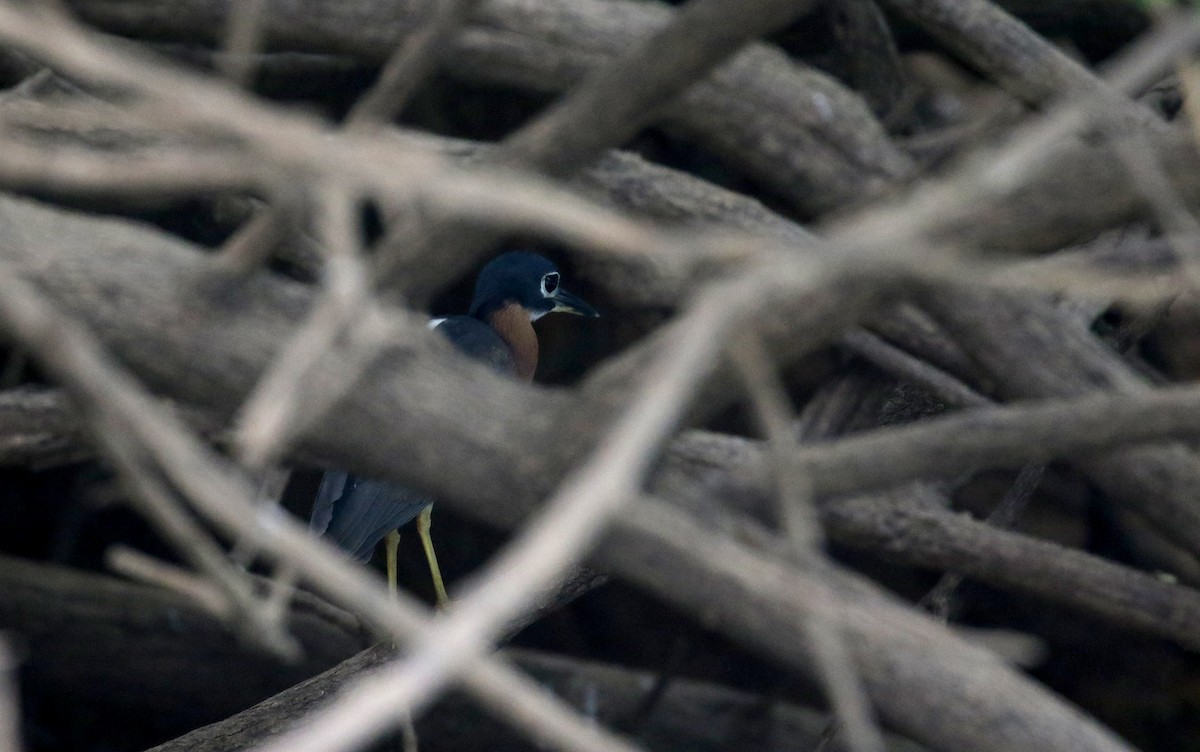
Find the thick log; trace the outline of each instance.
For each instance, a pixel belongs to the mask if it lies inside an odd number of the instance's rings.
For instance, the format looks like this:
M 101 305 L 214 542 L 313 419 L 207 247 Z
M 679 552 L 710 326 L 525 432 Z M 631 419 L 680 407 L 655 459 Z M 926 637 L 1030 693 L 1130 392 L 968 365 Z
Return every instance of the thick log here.
M 664 112 L 666 126 L 697 141 L 764 182 L 807 213 L 819 213 L 875 194 L 913 173 L 913 163 L 893 145 L 861 99 L 829 77 L 790 61 L 781 52 L 756 44 L 686 93 Z M 671 9 L 627 0 L 493 0 L 483 4 L 446 58 L 450 73 L 470 80 L 525 87 L 543 92 L 561 92 L 601 62 L 615 58 L 634 41 L 665 25 Z M 351 54 L 379 64 L 422 23 L 421 2 L 274 0 L 268 4 L 264 31 L 270 47 L 300 51 Z M 198 0 L 180 3 L 78 0 L 70 4 L 84 19 L 106 30 L 143 38 L 215 43 L 225 28 L 226 6 Z
M 247 390 L 304 309 L 307 291 L 257 274 L 224 295 L 219 306 L 203 300 L 204 256 L 186 245 L 124 223 L 83 218 L 10 199 L 0 205 L 8 220 L 21 222 L 23 242 L 12 240 L 0 247 L 0 255 L 63 307 L 88 322 L 99 337 L 139 374 L 158 385 L 226 410 Z M 306 445 L 315 454 L 356 470 L 373 456 L 387 468 L 374 474 L 409 483 L 417 476 L 397 477 L 397 469 L 423 471 L 437 490 L 459 489 L 449 501 L 498 525 L 516 524 L 596 428 L 570 396 L 527 388 L 466 368 L 443 349 L 414 336 L 399 350 L 389 351 Z M 1127 745 L 984 652 L 966 645 L 860 582 L 845 590 L 837 613 L 873 701 L 887 721 L 939 748 L 1007 749 L 1016 746 L 1069 750 L 1128 750 Z M 832 597 L 820 578 L 791 568 L 783 551 L 768 554 L 712 532 L 669 505 L 646 498 L 617 521 L 599 554 L 599 562 L 679 606 L 704 615 L 739 640 L 805 671 L 810 663 L 807 648 L 788 638 L 817 604 Z M 493 430 L 481 430 L 481 415 L 500 417 Z
M 24 688 L 35 718 L 76 714 L 82 725 L 90 725 L 97 738 L 107 738 L 127 749 L 135 742 L 150 744 L 229 716 L 342 661 L 370 643 L 352 616 L 304 598 L 294 606 L 287 624 L 304 648 L 301 660 L 291 666 L 247 646 L 223 622 L 181 595 L 81 571 L 0 557 L 0 627 L 19 651 Z

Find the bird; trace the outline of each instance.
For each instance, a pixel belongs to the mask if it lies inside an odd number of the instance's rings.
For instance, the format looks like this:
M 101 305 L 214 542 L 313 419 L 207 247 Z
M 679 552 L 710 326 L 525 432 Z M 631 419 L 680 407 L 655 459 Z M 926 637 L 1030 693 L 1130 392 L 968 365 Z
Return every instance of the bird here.
M 548 313 L 568 313 L 596 319 L 600 314 L 593 307 L 561 286 L 561 273 L 549 259 L 528 251 L 507 251 L 485 264 L 476 279 L 472 301 L 466 314 L 431 320 L 430 327 L 447 338 L 458 351 L 502 374 L 531 383 L 537 366 L 540 345 L 532 323 Z M 430 535 L 432 497 L 403 486 L 353 475 L 339 470 L 325 471 L 314 504 L 309 528 L 315 533 L 331 540 L 354 559 L 365 563 L 380 540 L 386 538 L 386 554 L 389 591 L 396 592 L 396 556 L 399 539 L 398 529 L 416 517 L 417 528 L 431 574 L 438 608 L 445 608 L 449 603 Z

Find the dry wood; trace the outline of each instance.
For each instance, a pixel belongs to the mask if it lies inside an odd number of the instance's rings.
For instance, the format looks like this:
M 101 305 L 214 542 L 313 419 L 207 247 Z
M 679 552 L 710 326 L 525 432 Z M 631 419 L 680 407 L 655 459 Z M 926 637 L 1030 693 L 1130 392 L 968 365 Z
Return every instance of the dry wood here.
M 853 630 L 856 659 L 871 690 L 871 696 L 891 723 L 900 723 L 912 733 L 935 734 L 926 738 L 940 746 L 954 747 L 967 739 L 979 745 L 981 736 L 992 736 L 999 748 L 1015 743 L 1045 744 L 1071 750 L 1079 744 L 1115 749 L 1122 748 L 1091 725 L 1080 726 L 1082 719 L 1064 708 L 1060 712 L 1048 697 L 1038 699 L 1034 687 L 1012 685 L 1008 691 L 995 688 L 1016 679 L 1005 674 L 1007 670 L 983 654 L 971 653 L 969 649 L 928 633 L 929 625 L 923 625 L 918 629 L 934 642 L 915 644 L 879 626 L 903 623 L 914 618 L 890 605 L 895 613 L 886 620 L 865 616 L 845 619 L 843 628 Z M 782 579 L 769 592 L 792 593 L 814 587 L 816 583 L 746 549 L 730 549 L 727 555 L 709 556 L 718 540 L 658 505 L 642 502 L 614 528 L 622 534 L 611 539 L 602 554 L 615 571 L 651 587 L 664 596 L 692 608 L 712 609 L 712 592 L 724 592 L 723 623 L 743 639 L 761 649 L 777 651 L 780 646 L 772 646 L 783 624 L 796 618 L 795 608 L 810 608 L 819 601 L 818 590 L 804 604 L 794 601 L 777 613 L 778 622 L 762 618 L 780 605 L 762 589 L 763 579 L 744 580 L 745 572 L 776 572 Z M 90 270 L 87 277 L 72 277 L 83 284 L 74 286 L 71 299 L 60 299 L 63 304 L 81 305 L 87 285 L 99 283 L 118 284 L 121 274 L 111 268 L 122 257 L 129 259 L 129 243 L 138 242 L 128 235 L 129 228 L 124 228 L 116 255 L 107 255 L 96 244 L 96 238 L 105 236 L 93 227 L 97 220 L 77 220 L 74 224 L 79 230 L 86 230 L 89 241 L 85 258 L 75 257 L 71 267 L 89 260 L 98 267 Z M 349 446 L 372 447 L 372 451 L 379 451 L 381 439 L 389 435 L 399 438 L 405 423 L 389 419 L 384 427 L 368 429 L 368 433 L 360 433 L 363 420 L 380 415 L 379 408 L 385 401 L 378 400 L 365 413 L 341 411 L 340 419 L 351 416 L 358 425 L 322 434 L 321 441 L 312 445 L 346 450 Z M 943 704 L 960 702 L 968 674 L 972 684 L 987 676 L 986 685 L 996 690 L 989 703 L 996 716 L 972 716 L 972 723 L 938 731 L 929 725 L 929 719 L 946 711 Z M 245 298 L 259 305 L 283 305 L 271 316 L 254 315 L 257 322 L 273 320 L 286 329 L 288 319 L 299 313 L 304 292 L 297 288 L 289 289 L 271 284 L 265 278 L 245 282 L 259 288 L 260 292 Z M 161 284 L 168 280 L 149 281 L 144 274 L 161 267 L 144 263 L 147 254 L 155 254 L 167 265 L 178 265 L 177 274 L 184 268 L 202 269 L 203 258 L 183 247 L 167 252 L 160 237 L 142 233 L 145 244 L 138 265 L 145 291 L 155 288 L 162 293 Z M 465 407 L 477 413 L 485 404 L 529 410 L 523 418 L 513 421 L 513 428 L 528 424 L 528 416 L 564 403 L 546 400 L 545 393 L 535 409 L 530 402 L 521 405 L 522 395 L 530 396 L 530 390 L 518 389 L 480 373 L 465 374 L 468 379 L 489 381 L 489 391 L 509 394 L 509 399 L 463 406 L 455 399 L 458 409 Z M 489 503 L 484 507 L 473 505 L 461 507 L 484 513 L 494 522 L 512 524 L 521 518 L 522 505 L 532 500 L 528 486 L 521 487 L 514 480 L 506 506 Z M 397 394 L 404 394 L 406 400 L 413 399 L 416 382 L 440 388 L 419 396 L 419 401 L 427 406 L 439 399 L 446 400 L 444 390 L 465 376 L 453 368 L 438 369 L 438 378 L 420 378 Z M 10 202 L 4 208 L 9 217 L 16 212 L 31 213 L 23 227 L 36 228 L 37 216 L 52 223 L 60 240 L 74 223 L 59 212 L 49 213 L 26 204 Z M 1012 713 L 1023 715 L 1033 712 L 1026 730 L 1032 736 L 1016 738 L 1000 733 L 993 723 Z M 219 402 L 237 377 L 237 367 L 212 373 L 205 385 L 218 391 L 208 393 L 208 399 Z M 923 689 L 917 692 L 904 690 L 894 684 L 898 676 L 887 667 L 902 653 L 908 655 L 910 673 L 903 673 L 901 681 L 919 681 Z M 230 365 L 229 357 L 216 354 L 240 345 L 226 335 L 211 341 L 216 349 L 205 358 L 212 364 Z M 245 363 L 262 362 L 269 358 L 272 347 L 263 343 L 244 353 Z M 205 339 L 195 339 L 196 308 L 188 316 L 191 331 L 183 339 L 190 344 L 187 361 L 193 362 L 195 344 Z M 376 390 L 385 383 L 397 384 L 406 369 L 400 368 L 381 381 L 370 380 L 363 386 Z M 795 661 L 797 666 L 807 666 L 807 655 L 802 651 L 779 656 Z M 128 362 L 137 363 L 135 341 L 121 348 Z M 21 246 L 7 246 L 4 252 L 15 262 L 21 261 Z M 53 275 L 42 271 L 38 279 L 45 289 L 53 291 Z M 160 341 L 154 349 L 152 360 L 162 366 L 165 352 Z M 674 562 L 669 573 L 660 566 L 664 550 Z M 253 380 L 252 368 L 242 370 L 242 379 Z M 873 598 L 860 607 L 869 609 L 880 607 Z M 921 648 L 915 653 L 905 653 L 920 645 L 931 646 L 933 653 Z M 104 280 L 102 264 L 109 265 L 111 276 Z M 354 458 L 344 454 L 351 466 L 365 455 Z M 479 461 L 470 461 L 463 464 L 479 470 Z M 38 256 L 43 264 L 50 259 L 44 253 Z M 497 473 L 491 480 L 494 489 L 496 480 L 504 477 Z M 426 435 L 433 435 L 438 430 L 431 425 Z M 639 522 L 643 513 L 656 516 Z M 619 549 L 615 546 L 626 538 L 629 542 Z M 479 498 L 476 493 L 466 493 L 465 498 Z M 122 330 L 133 322 L 124 322 L 118 329 Z M 836 613 L 838 618 L 847 612 L 839 609 Z M 356 435 L 361 443 L 348 441 Z M 389 471 L 394 472 L 396 465 L 389 463 Z M 696 556 L 700 551 L 708 552 L 702 558 Z M 109 224 L 110 232 L 116 232 L 116 226 Z M 418 351 L 410 350 L 409 361 Z M 719 546 L 737 545 L 722 541 Z M 438 488 L 448 491 L 448 485 L 444 484 Z M 686 590 L 679 586 L 684 583 L 690 584 Z M 663 537 L 678 534 L 684 538 Z M 912 622 L 909 628 L 916 628 L 918 622 Z M 244 309 L 235 316 L 247 315 Z M 27 274 L 36 270 L 26 267 Z M 59 248 L 69 254 L 70 248 Z M 648 561 L 660 563 L 647 566 Z M 227 333 L 235 328 L 225 327 Z M 657 515 L 668 515 L 666 520 Z
M 705 143 L 812 212 L 855 201 L 912 172 L 912 163 L 889 140 L 863 103 L 829 77 L 790 62 L 777 51 L 759 45 L 734 60 L 709 81 L 692 90 L 666 113 L 668 125 Z M 561 91 L 579 81 L 591 68 L 618 55 L 636 39 L 668 22 L 669 10 L 642 2 L 599 0 L 536 1 L 508 0 L 485 3 L 446 57 L 451 73 L 473 80 L 528 87 L 538 91 Z M 264 31 L 268 44 L 275 48 L 356 54 L 381 63 L 405 37 L 420 28 L 422 3 L 375 0 L 275 0 L 269 4 Z M 137 5 L 77 0 L 69 5 L 85 19 L 116 33 L 185 39 L 217 39 L 223 26 L 224 9 L 204 0 L 181 3 L 140 0 Z M 770 145 L 770 150 L 741 148 L 743 144 Z
M 262 0 L 236 12 L 204 0 L 73 0 L 83 18 L 129 36 L 179 39 L 192 57 L 229 36 L 215 64 L 239 81 L 280 50 L 342 55 L 384 69 L 382 82 L 349 120 L 382 120 L 402 106 L 435 64 L 457 79 L 566 95 L 493 148 L 380 127 L 347 129 L 95 35 L 44 5 L 0 2 L 0 43 L 52 65 L 76 86 L 43 74 L 0 104 L 0 123 L 13 147 L 0 152 L 3 185 L 138 215 L 195 195 L 233 201 L 244 218 L 256 201 L 318 210 L 310 227 L 303 210 L 250 222 L 220 256 L 148 227 L 0 195 L 0 316 L 7 332 L 67 398 L 8 391 L 0 437 L 11 458 L 58 457 L 84 443 L 102 454 L 194 572 L 115 548 L 108 561 L 125 573 L 190 596 L 230 631 L 286 653 L 297 583 L 321 593 L 406 652 L 370 652 L 174 745 L 320 752 L 367 746 L 457 687 L 535 744 L 609 752 L 634 745 L 555 698 L 490 651 L 559 581 L 594 582 L 579 559 L 625 579 L 787 672 L 824 681 L 854 749 L 882 749 L 871 718 L 934 749 L 1132 750 L 1132 745 L 1043 686 L 820 551 L 822 537 L 888 560 L 983 581 L 1195 650 L 1200 594 L 1104 557 L 977 522 L 954 510 L 962 481 L 987 468 L 1027 466 L 1017 497 L 1027 497 L 1028 463 L 1066 460 L 1095 485 L 1099 499 L 1144 523 L 1137 535 L 1172 542 L 1175 573 L 1187 577 L 1200 553 L 1200 519 L 1194 513 L 1200 404 L 1195 388 L 1164 388 L 1153 368 L 1107 346 L 1088 327 L 1117 295 L 1147 310 L 1122 338 L 1126 348 L 1155 326 L 1170 300 L 1193 283 L 1200 168 L 1194 135 L 1125 100 L 1194 52 L 1200 21 L 1173 15 L 1100 78 L 991 2 L 889 2 L 970 64 L 1044 113 L 924 183 L 876 203 L 915 172 L 858 95 L 766 45 L 750 40 L 806 12 L 810 3 L 693 1 L 680 8 L 620 0 L 446 2 L 434 14 L 421 2 Z M 183 402 L 210 426 L 240 416 L 232 454 L 254 467 L 285 460 L 337 467 L 430 491 L 453 511 L 514 533 L 509 548 L 484 567 L 447 612 L 431 618 L 406 597 L 387 601 L 376 576 L 348 565 L 272 505 L 257 502 L 252 477 L 149 393 Z M 460 358 L 412 310 L 454 281 L 506 232 L 566 244 L 569 269 L 601 293 L 626 346 L 571 390 L 516 385 Z M 821 219 L 819 238 L 747 198 L 611 149 L 651 126 L 691 140 L 764 187 L 763 199 Z M 871 39 L 852 76 L 882 110 L 902 77 L 887 21 L 869 0 L 841 3 L 843 40 Z M 1009 255 L 1043 253 L 1108 230 L 1146 234 L 1169 254 L 1131 276 L 1102 262 L 1103 248 L 1014 265 Z M 951 128 L 958 117 L 918 86 L 897 125 L 906 133 Z M 740 416 L 741 376 L 770 444 L 682 427 Z M 388 231 L 371 256 L 358 231 L 360 204 L 376 208 Z M 321 290 L 258 267 L 270 255 L 293 260 Z M 622 679 L 574 664 L 557 670 L 617 689 Z M 437 708 L 427 720 L 451 726 L 471 716 L 462 705 Z M 788 400 L 815 391 L 798 423 L 793 440 Z M 1050 403 L 987 406 L 989 398 L 1053 398 Z M 265 586 L 238 568 L 245 561 L 272 573 Z M 74 574 L 47 582 L 75 594 Z M 29 379 L 17 358 L 9 382 Z M 838 343 L 861 358 L 830 357 Z M 687 711 L 711 707 L 692 692 Z M 787 392 L 766 374 L 788 373 Z

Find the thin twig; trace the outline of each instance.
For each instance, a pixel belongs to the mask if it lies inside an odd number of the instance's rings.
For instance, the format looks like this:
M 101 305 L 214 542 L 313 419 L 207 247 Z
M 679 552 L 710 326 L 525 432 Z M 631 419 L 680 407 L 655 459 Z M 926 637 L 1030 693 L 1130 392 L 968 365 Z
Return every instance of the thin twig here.
M 1111 117 L 1120 114 L 1129 124 L 1151 129 L 1167 127 L 1146 110 L 1120 95 L 1116 89 L 1032 30 L 997 4 L 986 0 L 886 0 L 886 3 L 932 34 L 986 73 L 992 76 L 1015 95 L 1036 106 L 1041 106 L 1053 99 L 1086 100 L 1106 109 Z
M 246 221 L 224 242 L 215 255 L 215 265 L 219 270 L 234 276 L 245 275 L 262 266 L 280 241 L 287 237 L 291 223 L 300 215 L 299 206 L 303 202 L 298 198 L 277 190 L 267 205 L 258 207 L 250 218 Z
M 299 648 L 281 622 L 272 620 L 265 614 L 244 575 L 228 565 L 220 548 L 178 504 L 172 490 L 156 474 L 136 441 L 123 430 L 121 418 L 106 409 L 106 405 L 85 400 L 83 406 L 97 423 L 92 428 L 97 441 L 122 472 L 122 479 L 129 484 L 139 511 L 151 521 L 183 558 L 207 576 L 220 588 L 237 617 L 234 623 L 247 637 L 285 658 L 294 658 Z M 0 313 L 16 337 L 45 358 L 50 357 L 71 360 L 79 357 L 90 344 L 79 331 L 59 331 L 62 322 L 26 285 L 13 278 L 3 282 L 0 298 Z M 78 383 L 70 383 L 77 398 L 82 394 Z
M 810 0 L 744 0 L 734 6 L 724 0 L 695 0 L 684 5 L 664 28 L 646 38 L 627 53 L 594 74 L 545 113 L 504 140 L 500 160 L 557 174 L 566 174 L 598 156 L 603 149 L 620 145 L 652 121 L 662 104 L 699 79 L 746 44 L 804 15 L 816 4 Z
M 328 185 L 317 202 L 320 209 L 317 227 L 326 257 L 323 292 L 305 323 L 285 346 L 245 402 L 235 430 L 235 443 L 242 461 L 251 468 L 262 468 L 275 461 L 296 435 L 314 422 L 352 386 L 391 333 L 379 316 L 370 316 L 372 306 L 368 293 L 368 282 L 357 225 L 357 198 L 340 186 Z M 341 376 L 337 383 L 323 384 L 321 390 L 312 389 L 313 373 L 336 342 L 351 332 L 358 346 L 342 365 Z
M 139 151 L 125 151 L 115 154 L 57 144 L 52 146 L 37 146 L 15 138 L 7 139 L 3 157 L 0 161 L 0 179 L 5 185 L 56 191 L 66 190 L 81 194 L 97 194 L 123 196 L 201 195 L 227 191 L 261 191 L 281 180 L 277 171 L 260 160 L 249 160 L 235 151 L 214 151 L 197 146 L 184 148 L 161 146 Z
M 221 73 L 233 83 L 240 86 L 249 86 L 254 72 L 255 54 L 259 49 L 267 8 L 267 0 L 240 0 L 229 5 L 224 52 L 217 57 L 217 66 Z
M 7 640 L 0 635 L 0 752 L 20 752 L 23 748 L 20 722 L 22 717 L 17 678 L 18 674 L 18 661 Z
M 105 562 L 108 568 L 126 577 L 181 594 L 219 619 L 228 620 L 234 615 L 228 598 L 218 589 L 205 580 L 195 576 L 186 571 L 123 545 L 115 545 L 105 552 Z
M 234 537 L 244 537 L 274 559 L 289 562 L 332 601 L 349 606 L 392 639 L 403 641 L 430 628 L 419 607 L 402 598 L 390 598 L 378 579 L 348 565 L 335 550 L 308 535 L 307 530 L 276 508 L 255 509 L 252 487 L 237 469 L 207 450 L 182 424 L 153 401 L 101 351 L 96 343 L 73 323 L 54 312 L 38 295 L 14 273 L 0 273 L 0 315 L 11 330 L 37 353 L 44 367 L 74 393 L 101 427 L 139 442 L 141 450 L 153 459 L 203 515 Z M 595 752 L 636 752 L 634 747 L 601 730 L 590 726 L 561 703 L 545 695 L 536 685 L 504 666 L 484 658 L 473 662 L 465 676 L 468 685 L 492 708 L 529 731 L 537 739 L 568 749 Z M 395 705 L 388 708 L 394 718 Z
M 1011 527 L 1028 502 L 1044 474 L 1045 465 L 1030 465 L 1023 468 L 1000 502 L 987 517 L 987 524 L 999 529 L 1007 529 Z M 947 572 L 941 577 L 932 589 L 918 601 L 918 605 L 925 608 L 944 622 L 949 621 L 953 607 L 952 596 L 965 579 L 964 575 L 954 572 Z
M 631 735 L 637 735 L 651 718 L 664 699 L 668 691 L 678 678 L 684 662 L 692 648 L 692 638 L 685 634 L 677 634 L 673 640 L 667 656 L 657 671 L 649 691 L 644 692 L 636 707 L 617 723 L 616 727 Z
M 742 335 L 728 345 L 732 361 L 749 397 L 755 420 L 766 439 L 775 486 L 779 499 L 779 516 L 798 562 L 815 566 L 823 561 L 824 536 L 817 517 L 811 488 L 801 466 L 792 459 L 800 445 L 793 434 L 794 415 L 786 392 L 773 372 L 769 354 L 756 334 L 749 332 Z
M 355 104 L 346 117 L 345 126 L 353 129 L 387 122 L 399 115 L 418 85 L 434 70 L 454 34 L 467 20 L 481 0 L 436 0 L 430 17 L 385 63 L 376 82 Z
M 1135 394 L 1096 394 L 1073 398 L 972 410 L 959 414 L 932 418 L 910 426 L 883 429 L 799 449 L 791 459 L 804 465 L 815 493 L 832 495 L 872 489 L 918 479 L 951 477 L 986 468 L 1017 467 L 1027 463 L 1048 461 L 1064 455 L 1090 454 L 1117 447 L 1200 436 L 1200 387 L 1164 387 Z
M 490 641 L 544 590 L 551 588 L 599 536 L 606 521 L 618 513 L 623 503 L 635 496 L 659 449 L 684 414 L 692 394 L 712 368 L 732 325 L 761 292 L 763 269 L 732 282 L 714 285 L 674 328 L 671 344 L 645 375 L 634 399 L 591 458 L 569 477 L 536 520 L 530 523 L 478 581 L 458 597 L 437 627 L 415 642 L 409 659 L 365 682 L 313 717 L 312 724 L 271 741 L 261 752 L 296 750 L 315 752 L 364 745 L 390 723 L 396 707 L 416 710 L 425 705 L 442 686 L 487 650 Z
M 828 571 L 830 566 L 823 553 L 824 537 L 803 467 L 790 459 L 799 445 L 792 428 L 795 421 L 785 390 L 773 371 L 770 358 L 758 337 L 752 332 L 743 334 L 728 345 L 734 363 L 750 397 L 756 419 L 768 440 L 784 526 L 796 559 L 815 572 Z M 855 752 L 882 752 L 885 748 L 883 737 L 873 718 L 870 704 L 838 624 L 815 611 L 802 623 L 816 666 L 849 748 Z
M 977 407 L 991 405 L 992 401 L 954 376 L 920 359 L 889 343 L 877 335 L 863 329 L 854 329 L 843 335 L 839 344 L 897 378 L 920 386 L 957 407 Z
M 744 0 L 734 5 L 722 0 L 695 0 L 685 5 L 666 26 L 645 38 L 624 55 L 605 65 L 545 112 L 506 138 L 492 158 L 495 163 L 552 175 L 566 175 L 599 157 L 605 149 L 622 145 L 656 117 L 664 104 L 748 43 L 804 14 L 816 4 L 810 0 Z M 389 234 L 383 246 L 390 260 L 388 272 L 404 278 L 404 291 L 411 297 L 422 298 L 432 287 L 466 269 L 497 240 L 493 234 L 474 232 L 469 234 L 453 220 L 416 221 Z M 454 241 L 452 253 L 445 247 Z
M 384 123 L 399 114 L 414 89 L 436 64 L 445 42 L 467 18 L 480 0 L 440 0 L 435 5 L 433 17 L 417 34 L 411 37 L 385 63 L 376 82 L 359 100 L 347 115 L 344 125 L 347 130 L 363 131 L 369 126 Z M 282 234 L 288 214 L 287 209 L 276 204 L 260 210 L 246 227 L 227 243 L 221 254 L 234 262 L 235 270 L 245 273 L 263 261 L 270 248 Z

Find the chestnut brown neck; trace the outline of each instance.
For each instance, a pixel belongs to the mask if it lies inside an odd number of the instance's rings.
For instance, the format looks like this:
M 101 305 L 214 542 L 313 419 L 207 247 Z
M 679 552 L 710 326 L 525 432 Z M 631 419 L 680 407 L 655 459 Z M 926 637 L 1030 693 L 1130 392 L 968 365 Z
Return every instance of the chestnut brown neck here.
M 511 301 L 488 315 L 488 323 L 511 348 L 516 364 L 517 376 L 521 381 L 532 382 L 538 359 L 539 348 L 537 336 L 527 311 L 518 303 Z

